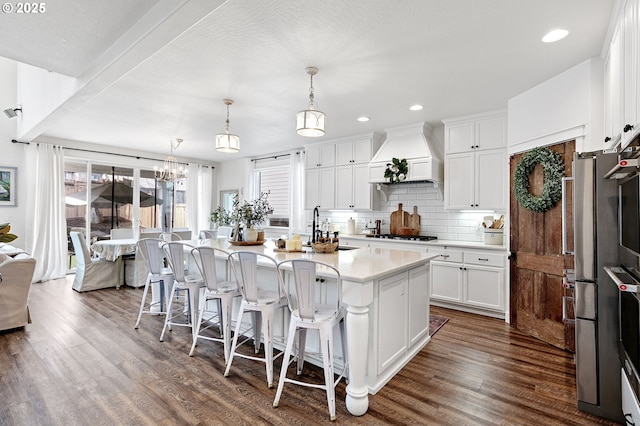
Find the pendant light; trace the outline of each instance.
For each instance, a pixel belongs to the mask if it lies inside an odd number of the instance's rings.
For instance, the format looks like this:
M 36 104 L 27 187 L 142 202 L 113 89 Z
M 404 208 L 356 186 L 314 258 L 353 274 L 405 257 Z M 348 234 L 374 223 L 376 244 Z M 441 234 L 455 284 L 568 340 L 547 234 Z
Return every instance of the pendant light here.
M 314 99 L 313 76 L 317 74 L 319 70 L 317 67 L 307 67 L 306 70 L 307 74 L 310 75 L 309 104 L 308 109 L 297 112 L 297 133 L 302 136 L 309 137 L 317 137 L 325 135 L 325 114 L 314 107 Z
M 174 149 L 177 149 L 183 141 L 183 139 L 176 139 L 174 144 L 170 139 L 170 155 L 165 160 L 162 169 L 154 165 L 154 174 L 156 179 L 163 181 L 173 181 L 185 178 L 187 171 L 186 167 L 177 162 L 173 154 Z
M 225 133 L 221 133 L 216 135 L 216 151 L 228 153 L 232 153 L 239 152 L 239 136 L 229 133 L 229 106 L 233 104 L 233 100 L 229 99 L 224 99 L 223 101 L 227 107 L 227 113 L 226 120 Z

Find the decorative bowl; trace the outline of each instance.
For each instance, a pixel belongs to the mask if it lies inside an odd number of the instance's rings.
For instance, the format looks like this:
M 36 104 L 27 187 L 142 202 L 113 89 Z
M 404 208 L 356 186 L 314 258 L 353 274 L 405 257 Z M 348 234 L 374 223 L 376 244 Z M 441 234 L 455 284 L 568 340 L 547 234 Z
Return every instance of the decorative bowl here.
M 310 243 L 316 253 L 331 253 L 335 251 L 338 247 L 339 243 Z

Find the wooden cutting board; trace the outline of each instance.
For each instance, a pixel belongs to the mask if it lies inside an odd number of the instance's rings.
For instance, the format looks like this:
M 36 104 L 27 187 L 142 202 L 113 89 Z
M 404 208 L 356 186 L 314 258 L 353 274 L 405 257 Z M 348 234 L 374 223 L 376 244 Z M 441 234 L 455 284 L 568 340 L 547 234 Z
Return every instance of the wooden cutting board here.
M 409 215 L 409 221 L 410 225 L 409 225 L 413 230 L 413 235 L 419 235 L 420 229 L 420 216 L 417 211 L 417 206 L 413 206 L 413 213 Z
M 398 203 L 398 210 L 391 213 L 390 220 L 390 234 L 400 234 L 399 228 L 404 227 L 411 227 L 410 220 L 410 214 L 403 210 L 402 203 Z

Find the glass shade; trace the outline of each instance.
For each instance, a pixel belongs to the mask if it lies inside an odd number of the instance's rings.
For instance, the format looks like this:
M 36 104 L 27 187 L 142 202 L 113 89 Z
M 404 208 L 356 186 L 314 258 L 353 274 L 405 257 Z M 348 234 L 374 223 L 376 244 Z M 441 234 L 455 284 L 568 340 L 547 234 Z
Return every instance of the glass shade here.
M 237 135 L 226 133 L 216 135 L 216 151 L 222 152 L 231 153 L 239 152 L 239 138 Z
M 325 114 L 317 110 L 310 109 L 299 111 L 296 116 L 297 120 L 297 133 L 302 136 L 309 137 L 319 137 L 325 135 Z

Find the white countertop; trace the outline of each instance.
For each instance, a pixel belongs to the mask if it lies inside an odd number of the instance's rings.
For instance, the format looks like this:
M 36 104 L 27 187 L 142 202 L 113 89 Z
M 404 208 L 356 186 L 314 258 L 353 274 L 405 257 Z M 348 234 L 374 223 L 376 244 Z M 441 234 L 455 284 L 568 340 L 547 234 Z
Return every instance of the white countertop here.
M 377 238 L 369 237 L 362 234 L 351 235 L 345 234 L 338 236 L 342 239 L 356 240 L 360 240 L 368 242 L 394 243 L 411 244 L 421 247 L 436 246 L 441 247 L 445 246 L 449 247 L 472 248 L 500 251 L 507 251 L 508 247 L 504 245 L 496 245 L 486 244 L 482 242 L 447 240 L 416 241 L 408 240 L 401 240 Z
M 274 251 L 275 246 L 272 240 L 268 240 L 262 245 L 251 245 L 243 246 L 233 245 L 224 239 L 218 239 L 182 241 L 193 246 L 206 245 L 221 249 L 228 252 L 242 250 L 247 250 L 265 254 L 275 259 L 279 262 L 288 259 L 310 259 L 325 263 L 338 269 L 343 279 L 359 282 L 369 281 L 425 264 L 429 260 L 438 256 L 438 254 L 419 251 L 388 248 L 376 248 L 362 247 L 351 250 L 340 250 L 333 253 L 313 253 L 310 248 L 305 248 L 305 252 L 278 252 Z

